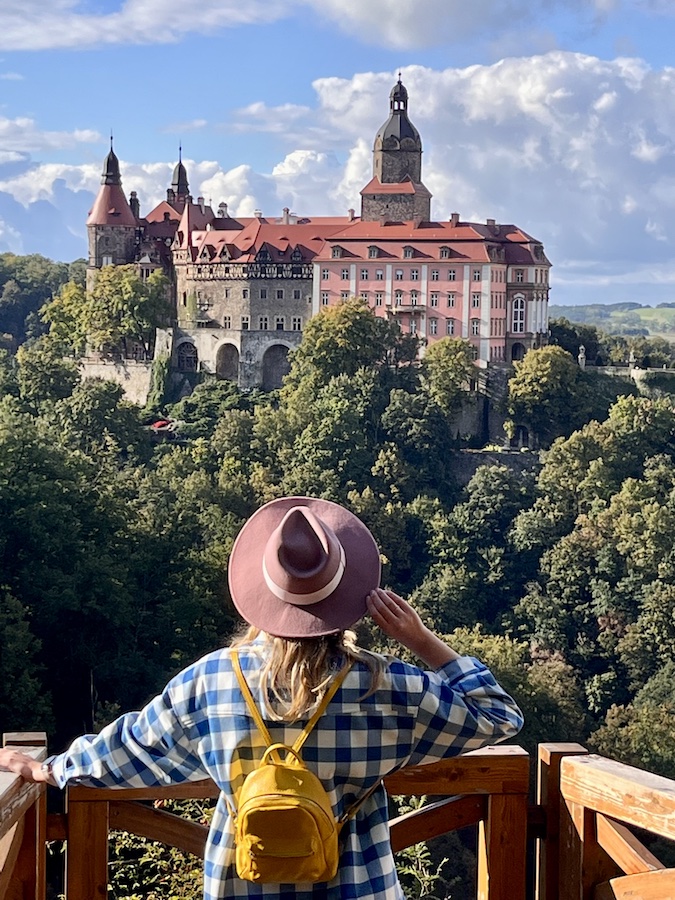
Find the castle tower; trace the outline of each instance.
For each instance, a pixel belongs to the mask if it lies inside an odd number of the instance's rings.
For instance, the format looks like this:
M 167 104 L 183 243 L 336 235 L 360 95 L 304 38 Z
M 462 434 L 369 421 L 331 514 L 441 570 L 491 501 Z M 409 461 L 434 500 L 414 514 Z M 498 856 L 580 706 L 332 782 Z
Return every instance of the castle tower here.
M 100 189 L 86 223 L 87 227 L 89 255 L 87 270 L 87 290 L 93 289 L 98 270 L 107 265 L 123 265 L 134 261 L 137 229 L 139 224 L 126 198 L 122 186 L 118 158 L 113 151 L 112 135 L 110 151 L 104 162 Z
M 171 187 L 167 190 L 167 202 L 175 209 L 181 213 L 186 204 L 192 202 L 192 198 L 189 193 L 189 186 L 186 168 L 182 162 L 182 147 L 179 146 L 179 159 L 174 169 L 173 174 Z
M 419 133 L 408 117 L 408 93 L 400 78 L 390 93 L 390 116 L 376 134 L 373 151 L 373 179 L 362 191 L 362 221 L 390 220 L 429 220 L 431 195 L 421 181 L 422 157 L 422 143 Z

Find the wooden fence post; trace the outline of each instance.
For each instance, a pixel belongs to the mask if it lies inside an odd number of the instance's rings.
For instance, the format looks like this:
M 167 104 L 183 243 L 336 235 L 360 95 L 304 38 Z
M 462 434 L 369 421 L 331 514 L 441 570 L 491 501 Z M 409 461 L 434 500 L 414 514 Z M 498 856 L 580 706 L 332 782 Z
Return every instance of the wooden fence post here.
M 539 745 L 538 756 L 537 787 L 536 803 L 545 810 L 545 837 L 537 840 L 535 859 L 535 900 L 558 900 L 560 823 L 561 807 L 560 780 L 560 763 L 563 756 L 587 754 L 587 750 L 581 745 L 574 743 L 547 743 Z
M 527 793 L 519 794 L 494 794 L 489 797 L 487 819 L 479 825 L 477 900 L 526 900 L 526 858 L 528 815 L 528 802 Z
M 564 793 L 565 787 L 563 782 L 561 794 L 559 854 L 558 900 L 593 900 L 595 889 L 597 885 L 621 874 L 621 869 L 603 849 L 598 840 L 596 809 L 585 805 L 584 799 L 573 799 Z M 565 767 L 561 762 L 561 784 Z
M 66 892 L 66 900 L 104 900 L 107 895 L 108 869 L 108 856 L 109 802 L 105 800 L 97 800 L 92 797 L 92 791 L 85 788 L 70 787 L 67 796 Z

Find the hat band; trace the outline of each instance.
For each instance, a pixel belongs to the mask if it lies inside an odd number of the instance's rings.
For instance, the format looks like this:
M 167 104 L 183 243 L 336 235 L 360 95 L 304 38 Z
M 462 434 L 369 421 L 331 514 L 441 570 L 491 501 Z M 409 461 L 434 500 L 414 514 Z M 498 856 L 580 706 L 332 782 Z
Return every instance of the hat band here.
M 338 586 L 343 576 L 345 569 L 345 557 L 344 548 L 340 544 L 340 559 L 336 573 L 326 585 L 318 590 L 311 593 L 295 593 L 282 588 L 274 582 L 268 572 L 264 557 L 262 563 L 263 574 L 267 588 L 279 599 L 293 605 L 301 606 L 314 604 L 328 597 Z

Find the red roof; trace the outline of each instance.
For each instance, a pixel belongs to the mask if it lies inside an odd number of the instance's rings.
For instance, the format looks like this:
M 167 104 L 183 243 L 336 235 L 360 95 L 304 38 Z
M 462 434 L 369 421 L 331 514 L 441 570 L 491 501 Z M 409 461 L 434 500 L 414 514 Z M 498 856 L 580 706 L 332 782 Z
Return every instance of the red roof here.
M 157 205 L 145 218 L 147 222 L 160 222 L 165 221 L 167 216 L 170 221 L 180 222 L 181 217 L 181 213 L 177 211 L 174 207 L 165 200 Z
M 369 183 L 360 191 L 361 195 L 402 194 L 417 194 L 415 193 L 430 195 L 429 191 L 423 184 L 415 183 L 408 178 L 402 182 L 394 183 L 381 183 L 377 177 L 373 177 Z
M 115 225 L 135 227 L 138 223 L 132 212 L 121 185 L 109 184 L 111 185 L 102 185 L 87 219 L 86 225 Z

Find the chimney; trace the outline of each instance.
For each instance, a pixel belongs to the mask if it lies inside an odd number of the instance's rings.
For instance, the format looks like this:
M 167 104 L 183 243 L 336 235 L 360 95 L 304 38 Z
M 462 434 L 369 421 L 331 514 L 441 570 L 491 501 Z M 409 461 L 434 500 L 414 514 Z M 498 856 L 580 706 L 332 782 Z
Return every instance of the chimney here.
M 254 212 L 254 217 L 259 219 L 262 218 L 262 211 L 259 209 L 255 209 Z
M 132 191 L 130 195 L 129 204 L 134 217 L 138 219 L 140 216 L 140 204 L 137 195 L 137 191 Z
M 287 225 L 289 224 L 290 220 L 289 215 L 290 211 L 288 207 L 284 207 L 283 209 L 282 224 Z
M 205 201 L 203 196 L 198 196 L 197 200 L 197 204 L 198 204 L 202 213 L 206 212 L 205 211 Z
M 380 214 L 379 218 L 380 224 L 381 226 L 385 226 L 387 221 L 387 218 L 385 214 Z
M 355 210 L 351 207 L 348 211 L 348 219 L 350 222 L 354 221 L 355 215 Z
M 415 216 L 413 219 L 413 228 L 417 229 L 418 228 L 419 228 L 422 221 L 422 217 L 420 216 Z
M 228 210 L 227 203 L 221 202 L 218 207 L 218 217 L 223 218 L 228 217 Z
M 458 225 L 460 216 L 458 212 L 453 212 L 451 215 L 450 222 L 452 226 L 452 227 L 456 227 Z

